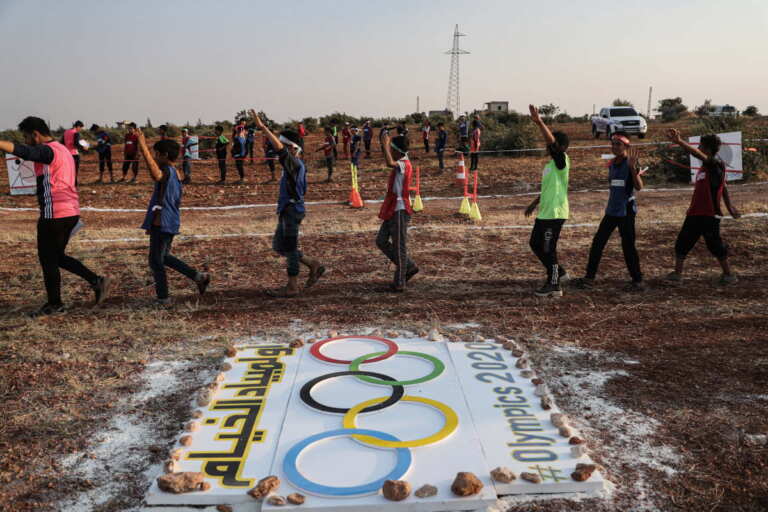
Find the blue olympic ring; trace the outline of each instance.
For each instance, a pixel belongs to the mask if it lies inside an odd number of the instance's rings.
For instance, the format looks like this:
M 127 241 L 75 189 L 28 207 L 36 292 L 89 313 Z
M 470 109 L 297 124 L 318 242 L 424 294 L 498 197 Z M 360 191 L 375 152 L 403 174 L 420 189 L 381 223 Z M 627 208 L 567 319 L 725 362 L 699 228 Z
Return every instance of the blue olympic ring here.
M 337 496 L 355 496 L 378 493 L 386 480 L 400 480 L 408 471 L 412 463 L 412 455 L 409 448 L 396 448 L 397 461 L 394 469 L 387 475 L 375 481 L 363 485 L 347 487 L 337 487 L 318 484 L 307 479 L 299 471 L 297 465 L 298 456 L 308 446 L 320 440 L 333 437 L 356 435 L 364 435 L 373 436 L 382 440 L 399 442 L 400 440 L 393 435 L 374 430 L 341 428 L 312 435 L 297 443 L 286 453 L 283 464 L 283 470 L 289 481 L 298 487 L 311 494 Z

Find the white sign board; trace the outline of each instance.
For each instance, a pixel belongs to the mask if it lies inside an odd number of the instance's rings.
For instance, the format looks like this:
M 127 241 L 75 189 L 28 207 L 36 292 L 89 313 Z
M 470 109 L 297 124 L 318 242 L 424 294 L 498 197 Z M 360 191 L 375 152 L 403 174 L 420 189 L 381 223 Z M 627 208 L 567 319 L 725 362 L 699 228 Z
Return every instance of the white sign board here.
M 36 179 L 33 162 L 22 160 L 12 155 L 6 155 L 6 163 L 8 172 L 10 195 L 34 195 L 36 192 Z
M 490 343 L 445 343 L 416 339 L 345 336 L 323 340 L 295 350 L 282 345 L 249 345 L 227 361 L 231 365 L 210 404 L 198 412 L 197 426 L 184 434 L 190 442 L 176 447 L 182 451 L 178 471 L 202 472 L 211 489 L 183 494 L 162 493 L 154 481 L 146 498 L 149 505 L 253 504 L 254 510 L 303 510 L 316 512 L 441 511 L 475 510 L 493 504 L 499 494 L 530 494 L 584 492 L 603 488 L 603 479 L 596 471 L 588 481 L 577 482 L 570 477 L 577 463 L 591 463 L 586 455 L 573 456 L 568 441 L 549 420 L 550 411 L 542 411 L 529 376 L 524 378 L 510 352 Z M 276 506 L 254 500 L 246 492 L 268 475 L 277 475 L 282 483 L 274 493 L 284 497 L 298 492 L 307 499 L 303 504 Z M 406 480 L 414 491 L 426 484 L 436 487 L 436 495 L 425 497 L 410 496 L 402 501 L 388 501 L 380 491 L 385 480 Z M 450 488 L 458 472 L 473 472 L 484 486 L 477 494 L 459 498 Z M 509 485 L 492 481 L 491 469 L 500 466 L 510 467 L 519 477 Z M 536 484 L 520 480 L 522 471 L 539 475 L 541 483 Z
M 191 155 L 190 159 L 195 160 L 200 160 L 199 149 L 199 140 L 198 136 L 190 136 L 187 142 L 188 147 Z
M 733 181 L 743 179 L 742 138 L 742 132 L 728 132 L 726 133 L 717 134 L 722 143 L 721 147 L 717 155 L 726 165 L 726 181 Z M 702 161 L 690 155 L 691 179 L 691 183 L 695 183 L 695 175 L 702 165 Z M 697 147 L 702 137 L 699 136 L 689 137 L 689 143 Z

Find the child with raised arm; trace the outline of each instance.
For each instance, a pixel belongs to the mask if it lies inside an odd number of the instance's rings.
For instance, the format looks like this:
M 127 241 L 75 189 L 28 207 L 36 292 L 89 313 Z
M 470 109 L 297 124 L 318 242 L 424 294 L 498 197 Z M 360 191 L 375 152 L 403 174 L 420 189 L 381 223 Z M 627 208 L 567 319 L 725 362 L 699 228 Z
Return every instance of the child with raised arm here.
M 37 250 L 47 294 L 47 301 L 33 316 L 57 314 L 65 311 L 61 296 L 61 279 L 60 268 L 73 273 L 89 283 L 95 294 L 95 304 L 101 303 L 107 295 L 110 287 L 110 279 L 96 274 L 76 259 L 64 253 L 74 230 L 81 228 L 78 191 L 75 184 L 76 176 L 75 162 L 69 149 L 54 139 L 46 122 L 38 117 L 27 117 L 17 127 L 24 137 L 25 144 L 21 144 L 0 140 L 0 151 L 34 163 L 37 186 L 37 198 L 41 212 L 37 224 Z
M 538 127 L 547 145 L 547 150 L 551 158 L 544 168 L 543 172 L 540 195 L 527 207 L 525 214 L 528 218 L 538 206 L 539 213 L 536 219 L 529 243 L 532 250 L 544 266 L 547 274 L 547 282 L 533 293 L 539 297 L 562 297 L 561 281 L 567 276 L 565 269 L 558 263 L 557 245 L 561 229 L 569 214 L 568 191 L 570 159 L 566 152 L 570 142 L 567 134 L 560 132 L 552 133 L 540 117 L 536 107 L 529 105 L 531 119 Z
M 327 126 L 324 130 L 325 136 L 324 142 L 322 146 L 316 150 L 316 152 L 323 151 L 328 174 L 325 182 L 332 182 L 332 176 L 334 168 L 334 162 L 333 153 L 334 141 L 331 129 Z
M 632 148 L 628 135 L 618 132 L 611 137 L 612 152 L 616 156 L 610 161 L 608 174 L 609 196 L 604 216 L 592 241 L 585 277 L 576 281 L 576 288 L 587 289 L 592 288 L 597 272 L 604 248 L 614 230 L 618 227 L 625 262 L 632 281 L 626 286 L 625 291 L 640 291 L 644 289 L 639 257 L 635 244 L 635 219 L 637 211 L 635 192 L 643 189 L 642 172 L 639 168 L 638 149 Z
M 287 269 L 288 281 L 285 287 L 266 291 L 269 296 L 290 298 L 299 295 L 298 276 L 300 272 L 300 263 L 308 267 L 310 271 L 305 287 L 308 288 L 314 285 L 326 271 L 325 267 L 318 261 L 303 254 L 299 249 L 299 227 L 306 214 L 304 197 L 307 187 L 305 163 L 299 158 L 301 151 L 296 132 L 288 130 L 282 132 L 279 137 L 274 135 L 254 111 L 250 109 L 249 114 L 275 150 L 283 170 L 280 181 L 278 203 L 277 207 L 278 223 L 273 239 L 273 250 L 287 259 Z
M 178 143 L 168 139 L 159 141 L 153 145 L 154 157 L 148 147 L 143 133 L 139 129 L 137 133 L 139 149 L 144 157 L 155 185 L 141 229 L 146 230 L 150 237 L 149 258 L 149 265 L 153 273 L 158 305 L 167 306 L 171 303 L 169 295 L 165 266 L 172 268 L 195 282 L 200 295 L 204 294 L 210 282 L 210 274 L 198 272 L 170 253 L 174 236 L 179 233 L 180 223 L 180 206 L 182 194 L 182 174 L 173 165 L 179 155 L 180 147 Z
M 728 259 L 728 246 L 720 237 L 721 198 L 734 219 L 738 219 L 741 215 L 731 203 L 726 184 L 725 164 L 717 156 L 722 141 L 714 134 L 702 136 L 698 149 L 682 139 L 678 130 L 669 128 L 667 135 L 671 141 L 702 162 L 701 168 L 697 170 L 695 177 L 694 191 L 686 217 L 675 244 L 675 270 L 666 277 L 671 281 L 681 281 L 685 258 L 701 237 L 705 239 L 706 246 L 717 259 L 722 269 L 721 284 L 731 284 L 737 282 L 737 277 L 732 273 Z
M 407 228 L 413 211 L 411 207 L 409 192 L 412 174 L 412 166 L 407 153 L 409 147 L 407 136 L 401 135 L 390 139 L 388 135 L 384 137 L 384 154 L 386 163 L 391 169 L 387 187 L 387 191 L 379 213 L 379 218 L 383 221 L 376 239 L 377 246 L 396 266 L 393 283 L 388 287 L 391 292 L 403 292 L 407 282 L 419 272 L 417 265 L 408 257 L 407 246 Z

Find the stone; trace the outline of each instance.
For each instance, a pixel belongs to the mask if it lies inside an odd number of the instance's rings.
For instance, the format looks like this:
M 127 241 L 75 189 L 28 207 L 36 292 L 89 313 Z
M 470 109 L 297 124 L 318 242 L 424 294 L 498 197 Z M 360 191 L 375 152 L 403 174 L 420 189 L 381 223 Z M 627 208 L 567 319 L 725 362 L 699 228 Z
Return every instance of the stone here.
M 222 504 L 216 507 L 217 512 L 233 512 L 233 508 L 230 505 Z
M 401 480 L 386 480 L 383 485 L 382 489 L 382 493 L 385 498 L 391 501 L 402 501 L 411 495 L 411 486 L 407 481 Z
M 511 351 L 516 349 L 517 347 L 515 343 L 511 342 L 505 342 L 502 346 L 504 349 L 509 350 Z
M 575 470 L 571 475 L 572 479 L 575 481 L 582 482 L 588 480 L 592 475 L 596 469 L 596 465 L 592 464 L 586 464 L 578 463 Z
M 163 468 L 165 473 L 175 473 L 178 469 L 178 465 L 176 461 L 172 458 L 165 461 L 164 464 Z
M 567 438 L 571 437 L 573 433 L 571 428 L 570 427 L 566 425 L 566 426 L 559 427 L 559 432 L 560 436 Z
M 267 501 L 268 504 L 274 506 L 282 506 L 286 505 L 287 501 L 285 497 L 274 495 L 268 498 Z
M 526 359 L 522 357 L 517 360 L 515 364 L 516 368 L 520 369 L 524 369 L 527 368 L 528 363 Z
M 260 480 L 255 487 L 247 492 L 250 496 L 256 499 L 261 500 L 274 491 L 278 489 L 281 483 L 280 479 L 276 476 L 272 475 L 273 476 L 268 476 Z
M 292 504 L 296 505 L 300 505 L 304 503 L 306 499 L 304 495 L 297 493 L 292 493 L 287 496 L 287 501 Z
M 382 337 L 383 336 L 383 332 L 379 329 L 375 329 L 375 330 L 371 332 L 370 336 L 378 337 Z
M 577 445 L 584 444 L 585 442 L 583 439 L 577 436 L 574 436 L 569 439 L 569 444 L 572 445 Z
M 210 490 L 211 486 L 211 484 L 207 482 L 203 482 L 200 487 L 201 492 L 202 491 L 206 491 Z
M 458 472 L 451 486 L 451 489 L 454 494 L 461 497 L 469 496 L 478 494 L 483 488 L 483 484 L 477 477 L 477 476 L 470 472 Z
M 308 344 L 312 344 L 316 342 L 318 340 L 315 338 L 310 338 L 306 341 Z
M 547 396 L 545 396 L 541 398 L 541 406 L 543 410 L 551 410 L 552 404 L 552 399 Z
M 491 476 L 494 481 L 501 483 L 509 483 L 513 482 L 517 478 L 514 472 L 510 468 L 506 467 L 497 467 L 491 471 Z
M 219 372 L 221 373 L 218 373 L 214 380 L 216 383 L 220 383 L 224 381 L 226 378 L 226 374 L 223 372 Z
M 540 475 L 536 473 L 522 472 L 520 475 L 521 479 L 535 484 L 539 484 L 543 481 L 542 480 Z
M 203 389 L 198 394 L 196 402 L 198 406 L 203 407 L 208 406 L 213 398 L 213 394 L 212 390 L 208 389 Z
M 192 413 L 192 418 L 195 419 L 199 419 L 203 417 L 204 416 L 204 412 L 202 410 L 198 409 Z
M 427 338 L 428 334 L 428 331 L 424 330 L 420 330 L 418 333 L 418 337 L 421 338 Z
M 442 335 L 437 328 L 432 328 L 429 332 L 429 340 L 432 341 L 438 342 L 439 341 L 443 341 L 444 339 Z
M 157 478 L 158 486 L 162 491 L 175 494 L 179 494 L 202 490 L 204 482 L 204 474 L 200 472 L 180 472 L 178 473 L 167 473 Z
M 505 345 L 510 342 L 509 341 L 508 339 L 502 336 L 496 336 L 492 341 L 497 344 Z
M 529 378 L 533 377 L 534 373 L 533 371 L 529 370 L 522 370 L 520 373 L 523 378 Z
M 169 457 L 174 460 L 179 460 L 183 454 L 184 450 L 180 448 L 175 448 L 169 453 Z
M 566 415 L 561 413 L 552 413 L 550 417 L 551 421 L 554 426 L 559 428 L 568 425 L 568 419 Z
M 474 338 L 474 342 L 478 343 L 482 343 L 485 342 L 485 338 L 481 335 L 479 334 L 475 334 L 473 340 Z
M 190 446 L 192 443 L 192 436 L 190 435 L 185 435 L 181 437 L 179 441 L 182 446 Z
M 547 394 L 547 389 L 546 385 L 542 384 L 538 384 L 535 388 L 534 392 L 535 396 L 542 397 L 546 396 Z
M 200 423 L 196 421 L 189 421 L 185 426 L 185 430 L 188 432 L 194 432 L 200 429 Z
M 415 496 L 419 498 L 424 498 L 431 497 L 437 495 L 438 489 L 434 486 L 429 484 L 425 484 L 415 491 Z
M 235 357 L 237 354 L 237 349 L 233 346 L 228 346 L 225 351 L 226 356 L 229 357 Z
M 390 330 L 386 332 L 386 337 L 390 339 L 397 338 L 399 337 L 399 333 L 396 331 Z
M 295 339 L 289 343 L 289 347 L 292 348 L 300 348 L 304 345 L 304 341 L 301 339 Z
M 533 385 L 537 386 L 542 384 L 544 383 L 543 379 L 539 378 L 533 378 L 531 381 Z
M 512 355 L 517 358 L 520 358 L 524 356 L 525 352 L 519 348 L 517 349 L 512 350 Z
M 572 457 L 577 458 L 581 457 L 587 453 L 588 451 L 587 446 L 584 444 L 577 444 L 571 446 L 571 453 Z
M 229 371 L 232 369 L 232 365 L 230 364 L 231 363 L 225 362 L 221 365 L 220 369 L 224 372 Z
M 449 339 L 449 342 L 456 343 L 461 342 L 461 340 L 460 338 L 455 336 L 451 336 Z

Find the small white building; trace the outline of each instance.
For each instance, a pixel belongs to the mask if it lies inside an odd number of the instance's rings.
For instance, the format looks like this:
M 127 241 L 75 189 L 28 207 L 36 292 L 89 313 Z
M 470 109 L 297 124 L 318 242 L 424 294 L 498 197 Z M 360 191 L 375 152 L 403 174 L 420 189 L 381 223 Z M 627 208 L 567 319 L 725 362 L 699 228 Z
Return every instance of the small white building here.
M 502 112 L 506 113 L 509 112 L 509 101 L 493 101 L 485 103 L 487 112 Z

